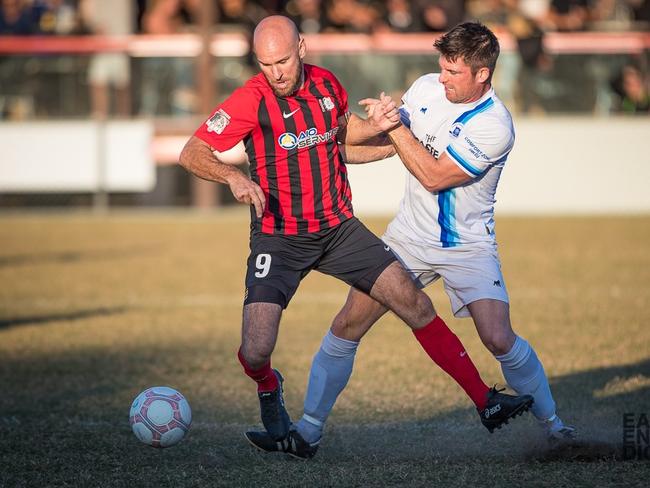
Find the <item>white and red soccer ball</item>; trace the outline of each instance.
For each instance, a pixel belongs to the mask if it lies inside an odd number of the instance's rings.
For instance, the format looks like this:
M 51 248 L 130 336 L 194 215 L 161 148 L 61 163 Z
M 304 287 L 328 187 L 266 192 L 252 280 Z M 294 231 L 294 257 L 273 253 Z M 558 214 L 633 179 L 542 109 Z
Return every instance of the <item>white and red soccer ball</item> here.
M 133 431 L 137 438 L 144 443 L 159 448 L 174 446 L 183 438 L 190 427 L 192 419 L 191 409 L 188 402 L 180 392 L 168 387 L 151 387 L 140 393 L 134 400 L 131 406 L 129 420 Z

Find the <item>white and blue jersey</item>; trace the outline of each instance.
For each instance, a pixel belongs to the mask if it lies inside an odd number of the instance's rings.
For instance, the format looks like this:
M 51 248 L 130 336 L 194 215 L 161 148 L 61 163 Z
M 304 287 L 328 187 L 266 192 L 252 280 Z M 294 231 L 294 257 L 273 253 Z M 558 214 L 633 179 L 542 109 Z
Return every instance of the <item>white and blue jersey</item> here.
M 437 192 L 428 192 L 412 174 L 407 175 L 405 192 L 398 214 L 388 227 L 387 233 L 394 231 L 409 237 L 413 242 L 446 248 L 479 243 L 495 243 L 493 215 L 496 189 L 500 175 L 515 138 L 511 116 L 492 88 L 477 101 L 466 104 L 452 103 L 446 98 L 443 85 L 438 80 L 439 74 L 428 74 L 419 78 L 404 95 L 400 109 L 402 121 L 422 144 L 436 159 L 445 152 L 472 179 L 460 186 Z

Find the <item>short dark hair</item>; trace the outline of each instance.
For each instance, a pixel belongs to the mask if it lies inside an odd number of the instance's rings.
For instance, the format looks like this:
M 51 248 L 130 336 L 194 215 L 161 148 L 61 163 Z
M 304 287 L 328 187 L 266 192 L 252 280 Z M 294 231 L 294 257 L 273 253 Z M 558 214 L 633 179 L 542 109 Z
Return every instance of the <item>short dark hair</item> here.
M 478 22 L 465 22 L 455 27 L 434 42 L 434 46 L 444 58 L 454 61 L 460 58 L 470 67 L 473 75 L 481 68 L 486 67 L 490 70 L 490 78 L 492 77 L 500 51 L 499 43 L 493 32 L 484 25 Z

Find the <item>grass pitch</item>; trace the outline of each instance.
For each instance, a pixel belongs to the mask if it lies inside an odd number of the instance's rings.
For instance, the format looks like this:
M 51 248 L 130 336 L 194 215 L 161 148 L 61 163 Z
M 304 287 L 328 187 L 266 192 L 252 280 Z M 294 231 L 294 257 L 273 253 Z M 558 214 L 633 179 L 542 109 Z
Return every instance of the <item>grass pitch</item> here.
M 562 417 L 580 428 L 581 442 L 559 447 L 547 446 L 530 414 L 489 435 L 462 391 L 430 362 L 407 328 L 391 315 L 379 322 L 360 346 L 352 380 L 333 410 L 318 456 L 307 463 L 255 451 L 243 440 L 242 431 L 258 424 L 258 408 L 254 385 L 242 372 L 235 355 L 239 344 L 244 267 L 248 251 L 247 212 L 236 210 L 219 215 L 134 213 L 101 217 L 82 214 L 0 215 L 0 486 L 474 486 L 497 486 L 523 483 L 533 486 L 648 486 L 650 461 L 622 461 L 623 413 L 650 414 L 650 217 L 568 218 L 499 218 L 497 230 L 515 329 L 532 343 L 544 363 Z M 306 278 L 284 316 L 274 362 L 286 377 L 285 394 L 291 416 L 299 418 L 311 360 L 331 319 L 345 300 L 346 285 L 314 272 Z M 128 409 L 137 392 L 154 385 L 171 385 L 185 394 L 193 409 L 194 423 L 186 439 L 174 448 L 157 450 L 139 443 L 128 427 Z M 440 283 L 427 289 L 442 316 L 461 338 L 487 383 L 504 382 L 497 363 L 480 343 L 470 320 L 453 320 Z M 387 221 L 365 219 L 370 228 L 381 234 Z

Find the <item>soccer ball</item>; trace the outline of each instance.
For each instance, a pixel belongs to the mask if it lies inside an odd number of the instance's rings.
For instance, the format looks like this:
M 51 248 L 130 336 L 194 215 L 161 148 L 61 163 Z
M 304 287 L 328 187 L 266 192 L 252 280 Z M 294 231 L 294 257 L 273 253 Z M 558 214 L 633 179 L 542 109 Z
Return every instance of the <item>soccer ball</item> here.
M 188 402 L 180 392 L 168 387 L 151 387 L 140 393 L 134 400 L 131 406 L 129 420 L 133 431 L 137 438 L 144 443 L 157 448 L 169 447 L 175 445 L 183 438 L 190 427 L 192 418 L 191 409 Z

